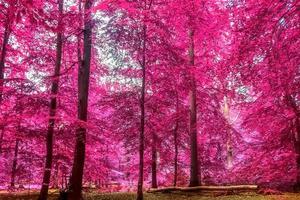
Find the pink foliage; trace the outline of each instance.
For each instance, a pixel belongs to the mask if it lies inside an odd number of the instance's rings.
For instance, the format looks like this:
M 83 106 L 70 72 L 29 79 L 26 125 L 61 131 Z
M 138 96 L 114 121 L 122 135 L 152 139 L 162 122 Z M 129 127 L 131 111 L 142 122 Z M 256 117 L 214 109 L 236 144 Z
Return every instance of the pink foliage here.
M 154 144 L 157 149 L 157 174 L 159 186 L 173 186 L 175 149 L 174 144 L 174 130 L 177 122 L 178 143 L 178 166 L 177 185 L 184 186 L 188 184 L 190 164 L 189 133 L 189 104 L 188 93 L 190 86 L 189 76 L 193 74 L 197 84 L 198 149 L 201 183 L 206 185 L 257 184 L 266 188 L 289 190 L 300 180 L 300 142 L 294 138 L 300 137 L 300 103 L 299 99 L 300 63 L 300 0 L 290 0 L 239 1 L 233 0 L 193 0 L 153 1 L 149 8 L 145 9 L 145 1 L 109 0 L 95 2 L 92 9 L 86 12 L 92 13 L 93 41 L 89 96 L 88 122 L 77 120 L 78 64 L 78 38 L 82 38 L 82 14 L 76 1 L 65 0 L 64 14 L 60 17 L 56 1 L 32 0 L 2 0 L 0 4 L 0 54 L 3 64 L 0 92 L 0 186 L 7 187 L 11 184 L 12 167 L 18 141 L 17 165 L 14 183 L 22 185 L 41 185 L 45 156 L 45 137 L 47 130 L 51 84 L 56 78 L 52 76 L 55 64 L 55 40 L 57 32 L 63 33 L 63 52 L 56 114 L 55 119 L 54 154 L 52 168 L 51 187 L 66 187 L 73 160 L 76 127 L 85 127 L 88 131 L 86 142 L 86 158 L 83 185 L 96 185 L 103 191 L 135 190 L 138 176 L 138 136 L 140 129 L 140 87 L 142 72 L 140 66 L 144 54 L 146 58 L 145 142 L 145 187 L 151 187 L 151 153 Z M 195 66 L 189 66 L 188 58 L 190 42 L 188 36 L 190 28 L 194 31 Z M 142 26 L 146 27 L 146 49 L 141 49 Z M 228 153 L 232 154 L 232 166 L 228 164 Z M 229 108 L 227 116 L 224 110 L 225 103 Z M 229 137 L 231 144 L 230 153 L 228 147 Z M 59 16 L 63 22 L 58 25 Z M 262 193 L 274 193 L 266 190 Z

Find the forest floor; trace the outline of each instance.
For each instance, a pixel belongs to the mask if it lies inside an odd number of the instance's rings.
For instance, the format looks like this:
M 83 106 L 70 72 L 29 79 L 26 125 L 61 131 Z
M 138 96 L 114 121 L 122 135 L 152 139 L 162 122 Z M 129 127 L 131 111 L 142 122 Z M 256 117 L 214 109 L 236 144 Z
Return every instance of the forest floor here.
M 270 195 L 266 196 L 260 195 L 254 193 L 250 193 L 237 195 L 233 195 L 221 196 L 215 197 L 211 195 L 204 195 L 193 193 L 188 193 L 174 194 L 170 193 L 166 194 L 159 193 L 153 194 L 146 193 L 144 200 L 300 200 L 300 193 L 286 193 L 282 195 Z M 135 193 L 114 193 L 112 194 L 85 194 L 85 199 L 88 200 L 135 200 Z M 37 200 L 37 194 L 0 194 L 0 200 Z M 59 194 L 52 194 L 49 196 L 49 200 L 56 200 Z

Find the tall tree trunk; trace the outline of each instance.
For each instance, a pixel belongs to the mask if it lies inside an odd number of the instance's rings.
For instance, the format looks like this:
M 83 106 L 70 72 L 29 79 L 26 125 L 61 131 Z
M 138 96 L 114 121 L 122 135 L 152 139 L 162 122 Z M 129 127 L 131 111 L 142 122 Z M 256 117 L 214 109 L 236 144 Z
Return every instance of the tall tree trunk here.
M 46 139 L 46 159 L 44 172 L 43 177 L 43 181 L 42 186 L 40 191 L 39 200 L 47 200 L 51 174 L 53 155 L 53 137 L 55 124 L 55 120 L 57 105 L 57 97 L 59 86 L 59 80 L 61 65 L 62 54 L 63 38 L 62 40 L 63 35 L 61 31 L 60 30 L 57 34 L 56 45 L 56 61 L 53 79 L 52 83 L 51 94 L 50 109 L 47 134 Z M 63 12 L 63 0 L 59 0 L 59 14 L 60 12 L 59 21 L 59 29 L 61 26 L 61 20 Z
M 9 6 L 7 10 L 7 14 L 6 16 L 4 32 L 3 39 L 1 47 L 0 62 L 0 105 L 3 99 L 3 94 L 4 80 L 5 66 L 5 62 L 7 51 L 7 46 L 9 39 L 11 31 L 11 16 L 10 18 L 11 11 L 11 7 Z M 1 131 L 0 146 L 0 155 L 2 152 L 2 143 L 4 135 L 4 126 L 1 126 L 0 131 Z M 14 2 L 13 3 L 14 5 Z
M 3 99 L 3 93 L 4 81 L 5 65 L 5 61 L 7 50 L 7 46 L 9 39 L 11 31 L 10 24 L 10 11 L 9 7 L 7 13 L 5 24 L 5 28 L 4 32 L 3 39 L 1 47 L 0 64 L 0 105 Z M 2 143 L 4 135 L 4 125 L 0 127 L 1 134 L 0 143 L 0 155 L 2 152 Z
M 77 37 L 77 53 L 78 67 L 78 71 L 80 72 L 81 68 L 82 64 L 83 66 L 82 53 L 82 42 L 81 35 L 80 33 Z M 79 26 L 82 27 L 82 0 L 79 0 L 79 6 L 78 4 L 79 12 Z M 81 77 L 81 73 L 80 73 L 78 73 L 78 83 L 82 82 L 80 81 Z M 78 92 L 80 89 L 80 84 L 78 84 Z
M 293 110 L 296 118 L 295 119 L 293 122 L 294 143 L 294 146 L 296 155 L 297 173 L 295 188 L 297 190 L 299 190 L 300 188 L 300 119 L 299 121 L 300 116 L 300 112 L 298 108 L 297 104 L 292 96 L 288 93 L 285 95 L 287 102 L 287 103 Z M 288 91 L 288 89 L 286 90 Z
M 230 113 L 229 115 L 230 106 L 229 108 L 230 102 L 229 104 L 230 100 L 226 95 L 224 98 L 224 114 L 225 118 L 227 121 L 226 127 L 227 135 L 226 148 L 227 146 L 227 168 L 231 169 L 233 166 L 233 155 L 232 138 L 232 133 L 230 119 Z
M 146 70 L 146 25 L 143 25 L 143 32 L 142 51 L 142 61 L 141 65 L 142 71 L 142 78 L 141 95 L 140 104 L 141 114 L 140 118 L 141 122 L 140 126 L 139 147 L 139 172 L 138 185 L 137 196 L 137 200 L 143 200 L 143 179 L 144 173 L 143 175 L 144 165 L 144 139 L 145 119 L 145 90 Z
M 153 137 L 152 152 L 152 161 L 151 165 L 152 175 L 152 188 L 156 188 L 158 187 L 157 182 L 157 149 L 156 147 L 157 137 L 155 133 L 153 133 Z
M 189 186 L 191 187 L 200 185 L 199 184 L 198 163 L 198 159 L 197 138 L 197 113 L 196 92 L 196 83 L 195 79 L 194 74 L 190 74 L 191 78 L 191 83 L 189 96 L 190 100 L 190 146 L 191 156 L 190 163 L 191 161 L 190 170 L 190 182 Z M 189 63 L 191 67 L 194 67 L 194 61 L 195 57 L 194 52 L 194 30 L 190 29 L 189 32 Z
M 4 77 L 5 65 L 5 61 L 7 50 L 7 45 L 9 40 L 10 32 L 10 20 L 9 16 L 10 12 L 9 14 L 8 12 L 7 17 L 5 24 L 5 27 L 3 39 L 1 50 L 0 61 L 0 103 L 2 102 L 3 96 Z
M 174 130 L 174 146 L 175 150 L 174 161 L 174 179 L 173 186 L 175 187 L 177 185 L 178 171 L 178 128 L 179 124 L 178 113 L 178 109 L 179 103 L 178 94 L 176 94 L 176 122 Z
M 0 62 L 0 105 L 3 99 L 3 94 L 4 80 L 5 66 L 5 62 L 7 51 L 7 46 L 9 39 L 11 31 L 11 18 L 10 16 L 11 12 L 10 5 L 9 8 L 7 10 L 7 16 L 6 16 L 4 32 L 3 39 L 1 47 Z M 4 125 L 0 127 L 1 134 L 0 143 L 0 155 L 2 152 L 2 145 L 4 134 Z
M 14 188 L 15 186 L 15 181 L 17 166 L 18 156 L 19 144 L 19 140 L 17 137 L 14 150 L 14 157 L 12 166 L 11 179 L 11 187 Z
M 78 82 L 79 86 L 78 109 L 78 120 L 86 122 L 87 120 L 88 98 L 89 85 L 90 69 L 91 54 L 92 40 L 92 33 L 91 16 L 90 9 L 92 5 L 92 0 L 85 0 L 85 8 L 84 31 L 84 41 L 83 62 L 80 68 L 79 73 L 80 73 Z M 82 184 L 85 155 L 86 128 L 81 126 L 76 130 L 76 141 L 74 157 L 73 165 L 70 180 L 68 195 L 68 200 L 78 200 L 82 199 Z
M 298 115 L 295 121 L 295 125 L 296 129 L 295 134 L 294 144 L 296 156 L 297 170 L 298 171 L 297 176 L 297 180 L 296 185 L 297 189 L 300 189 L 300 121 Z

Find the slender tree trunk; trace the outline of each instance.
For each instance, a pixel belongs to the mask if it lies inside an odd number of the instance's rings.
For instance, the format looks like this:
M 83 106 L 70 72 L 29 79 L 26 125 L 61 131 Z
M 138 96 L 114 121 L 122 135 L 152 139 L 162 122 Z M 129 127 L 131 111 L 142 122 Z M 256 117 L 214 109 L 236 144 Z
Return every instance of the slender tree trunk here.
M 294 146 L 296 155 L 297 173 L 295 188 L 297 190 L 299 190 L 300 188 L 300 119 L 299 121 L 300 116 L 300 112 L 296 103 L 292 96 L 293 95 L 291 95 L 287 93 L 285 97 L 286 97 L 287 103 L 293 110 L 296 117 L 294 121 L 293 122 L 294 141 Z
M 59 163 L 57 162 L 54 175 L 54 188 L 57 188 L 55 189 L 59 188 Z
M 15 186 L 15 181 L 17 166 L 18 157 L 19 143 L 19 139 L 16 139 L 16 141 L 14 151 L 14 157 L 12 166 L 11 179 L 11 187 L 14 188 Z
M 61 188 L 63 189 L 67 188 L 65 186 L 65 180 L 64 182 L 65 178 L 65 175 L 62 171 L 61 180 Z
M 152 188 L 156 188 L 158 187 L 157 182 L 157 149 L 156 147 L 157 137 L 155 133 L 153 133 L 153 137 L 152 152 L 152 162 L 151 166 L 152 172 Z
M 1 133 L 0 138 L 0 155 L 2 152 L 2 147 L 4 136 L 4 128 L 2 125 L 0 128 Z
M 194 74 L 191 74 L 191 85 L 189 97 L 190 99 L 190 146 L 191 156 L 190 163 L 191 161 L 190 170 L 190 182 L 189 186 L 191 187 L 200 185 L 199 184 L 199 180 L 198 167 L 199 167 L 198 162 L 198 158 L 197 137 L 197 113 L 196 92 L 196 82 L 194 76 Z M 194 58 L 195 60 L 194 51 L 194 30 L 190 29 L 189 32 L 189 41 L 190 45 L 189 50 L 189 62 L 191 67 L 194 67 Z
M 60 30 L 57 34 L 56 45 L 56 61 L 53 79 L 52 83 L 51 94 L 50 109 L 47 134 L 46 139 L 46 159 L 44 172 L 43 177 L 43 181 L 39 197 L 38 199 L 41 200 L 47 200 L 51 174 L 53 155 L 53 137 L 55 125 L 55 120 L 57 105 L 57 97 L 59 86 L 59 80 L 61 65 L 62 54 L 63 38 L 62 40 L 63 35 L 61 31 Z M 59 20 L 61 20 L 63 11 L 63 0 L 59 0 L 59 11 L 60 13 Z M 61 23 L 62 22 L 59 22 L 59 28 Z
M 3 99 L 3 93 L 4 81 L 5 65 L 5 61 L 7 50 L 7 46 L 9 39 L 11 31 L 10 28 L 10 10 L 8 9 L 7 17 L 6 18 L 5 27 L 2 44 L 1 46 L 0 65 L 0 105 Z M 4 126 L 1 126 L 0 131 L 1 131 L 0 146 L 0 155 L 2 152 L 2 143 L 4 135 Z
M 142 46 L 143 50 L 142 55 L 142 66 L 141 64 L 142 72 L 142 77 L 141 96 L 140 102 L 141 114 L 140 118 L 141 122 L 140 132 L 139 141 L 139 172 L 138 185 L 137 196 L 137 200 L 143 200 L 143 179 L 144 173 L 143 175 L 144 165 L 144 138 L 145 118 L 145 90 L 146 70 L 146 25 L 143 25 L 143 37 Z
M 296 155 L 297 171 L 298 171 L 297 176 L 297 180 L 296 185 L 297 189 L 300 189 L 300 121 L 298 117 L 297 117 L 295 121 L 296 130 L 295 135 L 294 144 Z
M 92 35 L 91 16 L 90 9 L 92 5 L 92 0 L 85 0 L 85 8 L 84 31 L 84 43 L 83 62 L 80 67 L 79 74 L 80 72 L 78 83 L 79 84 L 78 119 L 85 122 L 87 121 L 88 97 L 89 86 L 90 68 L 91 55 L 92 39 Z M 84 166 L 85 156 L 85 149 L 86 131 L 85 127 L 80 126 L 76 131 L 76 143 L 75 147 L 74 160 L 70 179 L 68 199 L 71 200 L 78 200 L 82 199 L 82 183 Z
M 82 43 L 81 34 L 79 34 L 77 38 L 77 52 L 78 68 L 78 72 L 80 72 L 81 68 L 82 64 L 83 66 L 82 51 Z M 79 18 L 80 23 L 80 27 L 82 27 L 82 0 L 79 0 L 79 5 L 78 5 L 80 17 Z M 82 82 L 81 81 L 81 73 L 78 73 L 78 83 Z M 80 89 L 80 84 L 78 84 L 78 92 Z
M 229 112 L 230 108 L 229 105 L 230 105 L 229 101 L 230 102 L 227 96 L 225 96 L 224 101 L 224 114 L 227 121 L 226 127 L 227 135 L 227 139 L 226 143 L 227 149 L 227 166 L 230 170 L 233 166 L 233 155 L 232 138 L 232 132 L 231 128 Z
M 10 24 L 9 13 L 6 15 L 8 15 L 6 20 L 4 33 L 2 45 L 1 49 L 0 62 L 0 103 L 2 102 L 3 96 L 4 77 L 5 65 L 5 61 L 7 50 L 7 45 L 9 40 L 10 32 Z
M 174 164 L 174 181 L 173 186 L 175 187 L 177 185 L 178 171 L 178 128 L 179 124 L 178 113 L 179 100 L 178 99 L 178 94 L 176 94 L 176 122 L 174 130 L 174 145 L 175 149 Z

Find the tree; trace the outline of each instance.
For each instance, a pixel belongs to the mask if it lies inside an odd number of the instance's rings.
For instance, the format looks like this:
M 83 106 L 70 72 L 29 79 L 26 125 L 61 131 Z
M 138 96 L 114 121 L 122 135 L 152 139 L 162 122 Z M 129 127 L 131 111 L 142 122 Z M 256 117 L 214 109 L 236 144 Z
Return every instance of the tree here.
M 197 144 L 198 146 L 197 137 L 197 113 L 196 92 L 196 84 L 195 79 L 192 74 L 191 76 L 192 76 L 190 81 L 191 87 L 189 95 L 190 101 L 190 139 L 191 159 L 190 178 L 190 182 L 189 186 L 191 187 L 200 185 L 199 184 L 199 175 L 198 168 L 199 170 L 198 157 L 198 149 Z M 190 28 L 189 33 L 189 39 L 190 43 L 189 52 L 189 63 L 193 68 L 194 66 L 194 30 Z
M 56 60 L 51 91 L 50 110 L 49 117 L 47 134 L 46 141 L 46 147 L 47 145 L 46 152 L 47 150 L 46 159 L 42 186 L 39 197 L 39 200 L 46 200 L 48 195 L 48 190 L 50 182 L 51 172 L 52 168 L 53 152 L 53 138 L 55 125 L 55 121 L 57 105 L 57 97 L 59 86 L 59 80 L 61 65 L 62 56 L 63 52 L 62 48 L 63 44 L 63 37 L 61 24 L 63 12 L 63 0 L 58 1 L 59 13 L 58 26 L 59 32 L 57 33 L 56 44 Z
M 5 23 L 4 33 L 2 41 L 1 51 L 0 62 L 0 102 L 2 101 L 4 81 L 4 74 L 5 62 L 7 51 L 7 47 L 9 39 L 12 29 L 12 23 L 14 19 L 14 14 L 15 6 L 16 2 L 9 2 L 8 7 L 5 12 L 6 12 L 5 16 L 5 20 L 4 25 Z M 3 130 L 2 131 L 3 133 Z
M 92 38 L 92 20 L 91 16 L 92 0 L 87 0 L 84 7 L 85 11 L 84 24 L 84 37 L 83 60 L 79 70 L 78 81 L 79 88 L 78 95 L 78 121 L 84 122 L 76 129 L 76 141 L 74 158 L 71 177 L 70 178 L 70 183 L 69 190 L 68 199 L 77 200 L 81 199 L 83 174 L 85 155 L 86 132 L 86 128 L 84 123 L 87 122 L 88 102 L 89 86 L 90 66 L 91 60 Z
M 98 188 L 101 192 L 126 191 L 137 192 L 137 199 L 143 199 L 144 188 L 176 186 L 251 184 L 283 190 L 299 185 L 300 151 L 299 133 L 300 129 L 299 57 L 299 1 L 294 0 L 276 1 L 267 0 L 259 2 L 252 0 L 245 1 L 229 0 L 172 0 L 141 0 L 65 1 L 64 8 L 59 9 L 58 2 L 35 0 L 1 0 L 0 5 L 0 97 L 0 130 L 0 187 L 22 184 L 27 187 L 43 182 L 39 199 L 46 199 L 48 187 L 54 187 L 69 195 L 69 200 L 81 198 L 82 188 L 89 186 Z M 46 142 L 47 150 L 44 141 L 47 133 Z

